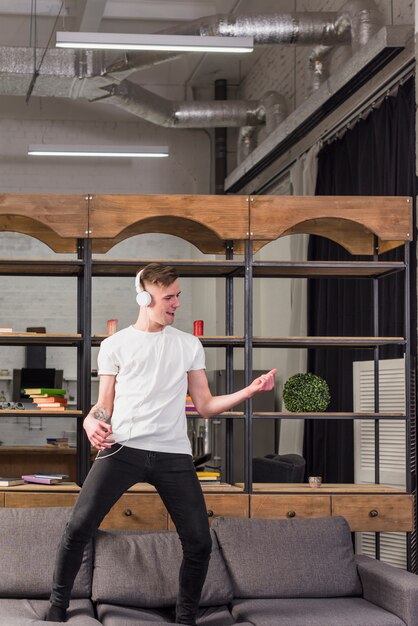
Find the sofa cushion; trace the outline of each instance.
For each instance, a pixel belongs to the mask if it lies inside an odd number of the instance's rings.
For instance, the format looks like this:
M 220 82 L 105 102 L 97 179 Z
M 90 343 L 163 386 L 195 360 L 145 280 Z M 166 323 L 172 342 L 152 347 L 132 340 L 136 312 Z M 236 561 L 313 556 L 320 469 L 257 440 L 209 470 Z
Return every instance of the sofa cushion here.
M 0 597 L 31 598 L 48 598 L 51 590 L 56 551 L 72 508 L 50 507 L 48 508 L 0 508 Z M 92 557 L 92 549 L 90 543 L 85 549 L 82 565 L 76 579 L 72 595 L 74 597 L 86 598 L 91 596 Z
M 350 530 L 346 521 L 341 517 L 329 517 L 301 520 L 270 520 L 220 517 L 214 521 L 212 528 L 218 538 L 220 547 L 233 583 L 234 597 L 246 598 L 330 597 L 360 595 L 362 591 L 354 557 Z
M 173 612 L 139 609 L 139 608 L 105 604 L 97 604 L 97 610 L 98 618 L 104 626 L 147 626 L 148 624 L 154 626 L 161 626 L 168 623 L 173 624 Z M 235 620 L 233 619 L 229 610 L 225 605 L 218 607 L 210 607 L 199 610 L 197 621 L 197 626 L 231 626 L 235 624 Z
M 49 600 L 29 599 L 0 599 L 0 626 L 43 626 L 54 623 L 44 621 L 48 609 L 50 605 Z M 75 599 L 70 601 L 70 606 L 68 610 L 68 618 L 66 623 L 75 626 L 99 626 L 100 622 L 95 619 L 93 606 L 89 599 Z
M 140 626 L 150 624 L 153 626 L 159 626 L 169 623 L 173 623 L 172 612 L 162 610 L 160 611 L 149 609 L 141 609 L 137 607 L 124 606 L 109 604 L 103 604 L 99 603 L 96 607 L 98 619 L 103 626 Z
M 396 616 L 377 606 L 361 598 L 352 597 L 350 598 L 319 598 L 285 599 L 243 600 L 234 601 L 231 610 L 233 616 L 241 626 L 243 621 L 248 620 L 254 626 L 379 626 L 405 626 L 405 623 Z
M 182 560 L 182 551 L 180 541 L 175 531 L 166 531 L 147 533 L 121 533 L 109 531 L 99 531 L 96 540 L 93 580 L 93 601 L 147 608 L 161 608 L 175 605 L 178 589 L 178 581 L 180 565 Z M 228 576 L 224 562 L 220 554 L 216 538 L 212 535 L 213 543 L 207 578 L 202 591 L 200 606 L 214 606 L 228 603 L 233 598 L 231 581 Z

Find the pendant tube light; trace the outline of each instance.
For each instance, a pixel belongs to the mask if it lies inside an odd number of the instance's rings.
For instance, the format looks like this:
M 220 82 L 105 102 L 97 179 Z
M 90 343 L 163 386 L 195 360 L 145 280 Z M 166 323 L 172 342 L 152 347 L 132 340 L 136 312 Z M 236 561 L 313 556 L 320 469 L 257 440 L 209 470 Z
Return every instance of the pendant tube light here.
M 150 34 L 135 34 L 57 31 L 56 36 L 56 47 L 67 48 L 130 50 L 142 50 L 165 51 L 241 53 L 253 52 L 254 37 L 208 36 Z
M 169 157 L 168 146 L 117 146 L 91 145 L 87 146 L 75 145 L 55 145 L 40 144 L 36 145 L 29 145 L 28 151 L 28 155 L 39 156 L 85 157 L 136 158 L 160 158 Z

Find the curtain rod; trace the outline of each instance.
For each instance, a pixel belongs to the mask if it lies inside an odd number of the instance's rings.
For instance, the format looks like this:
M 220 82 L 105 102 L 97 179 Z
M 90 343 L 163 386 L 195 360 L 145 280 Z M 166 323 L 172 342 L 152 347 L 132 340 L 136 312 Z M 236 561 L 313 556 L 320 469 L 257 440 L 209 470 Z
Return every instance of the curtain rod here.
M 379 108 L 386 98 L 395 96 L 399 87 L 403 85 L 408 79 L 415 75 L 415 70 L 409 66 L 405 68 L 403 72 L 382 86 L 366 100 L 361 103 L 358 108 L 350 112 L 348 116 L 337 125 L 321 136 L 318 141 L 321 146 L 332 142 L 341 138 L 346 131 L 351 129 L 359 122 L 365 119 L 375 109 Z

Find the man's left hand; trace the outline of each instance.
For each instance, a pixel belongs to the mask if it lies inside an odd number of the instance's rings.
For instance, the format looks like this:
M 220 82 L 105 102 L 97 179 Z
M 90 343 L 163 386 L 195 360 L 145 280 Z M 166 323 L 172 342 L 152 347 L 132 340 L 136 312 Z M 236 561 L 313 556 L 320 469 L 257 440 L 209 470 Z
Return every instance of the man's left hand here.
M 274 386 L 275 382 L 275 376 L 277 373 L 277 369 L 275 368 L 267 373 L 262 375 L 257 378 L 249 385 L 248 389 L 249 393 L 249 397 L 253 396 L 257 393 L 271 390 Z

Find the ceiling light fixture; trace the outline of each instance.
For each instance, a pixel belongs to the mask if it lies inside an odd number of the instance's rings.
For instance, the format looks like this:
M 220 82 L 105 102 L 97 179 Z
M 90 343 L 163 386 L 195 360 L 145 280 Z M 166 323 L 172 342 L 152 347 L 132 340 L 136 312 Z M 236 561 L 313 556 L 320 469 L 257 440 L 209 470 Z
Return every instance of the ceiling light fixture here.
M 37 145 L 29 145 L 28 155 L 39 156 L 55 156 L 78 157 L 83 157 L 140 158 L 160 158 L 169 157 L 168 146 L 106 146 L 100 145 L 90 146 L 68 145 L 53 145 L 39 144 Z
M 213 36 L 170 35 L 156 34 L 133 34 L 77 32 L 57 31 L 56 36 L 56 47 L 69 48 L 104 49 L 137 50 L 171 51 L 200 52 L 247 53 L 253 51 L 254 44 L 253 37 Z

